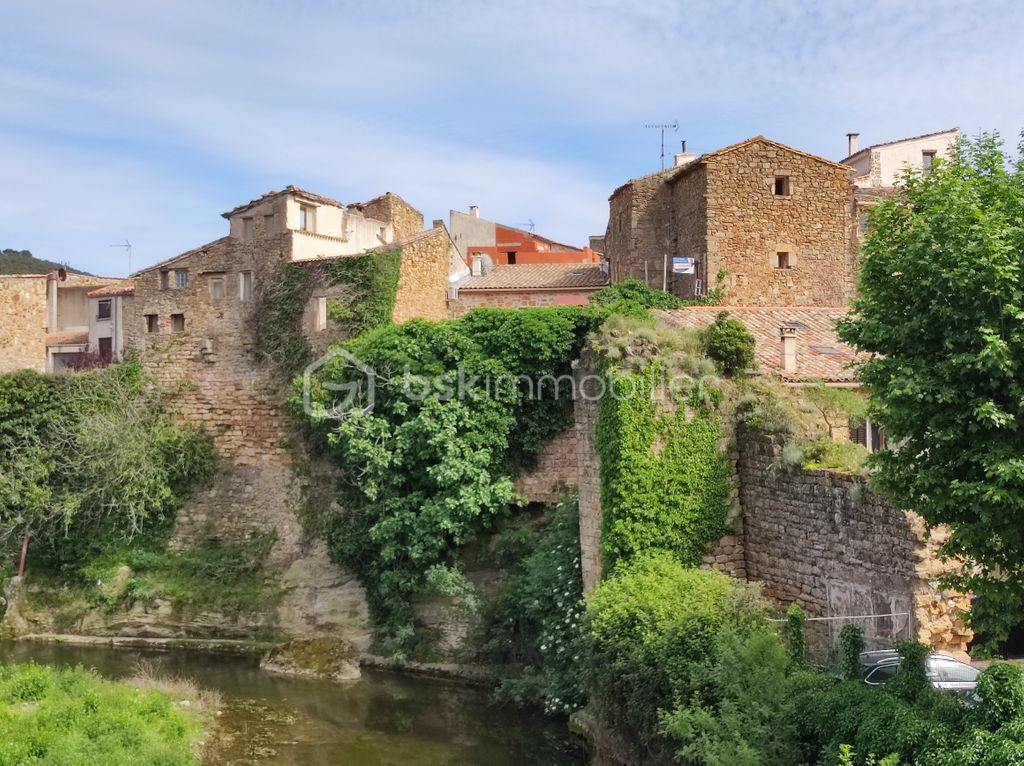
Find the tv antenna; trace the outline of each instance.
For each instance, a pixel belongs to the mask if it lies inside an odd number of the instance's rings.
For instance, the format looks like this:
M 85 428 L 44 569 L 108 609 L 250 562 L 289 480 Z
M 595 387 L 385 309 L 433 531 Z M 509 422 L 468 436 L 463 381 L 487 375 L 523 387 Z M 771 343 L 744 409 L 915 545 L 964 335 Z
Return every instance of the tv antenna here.
M 122 248 L 126 250 L 128 262 L 128 275 L 130 276 L 132 272 L 131 264 L 132 252 L 132 246 L 128 239 L 125 239 L 124 243 L 108 245 L 111 247 Z
M 661 169 L 664 170 L 665 166 L 665 130 L 671 130 L 674 132 L 678 131 L 679 123 L 675 119 L 672 123 L 663 123 L 659 124 L 653 123 L 648 123 L 643 126 L 646 128 L 660 130 L 661 140 Z

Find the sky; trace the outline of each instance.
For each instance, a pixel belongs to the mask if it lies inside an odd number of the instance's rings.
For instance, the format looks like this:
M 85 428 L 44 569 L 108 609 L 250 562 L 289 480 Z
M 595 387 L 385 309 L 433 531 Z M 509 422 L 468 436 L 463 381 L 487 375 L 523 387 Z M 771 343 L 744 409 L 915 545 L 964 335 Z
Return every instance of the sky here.
M 475 204 L 489 218 L 579 246 L 606 228 L 609 195 L 620 183 L 660 168 L 660 136 L 645 123 L 680 123 L 666 134 L 667 162 L 685 138 L 687 149 L 701 154 L 758 134 L 838 161 L 846 155 L 846 132 L 857 131 L 864 145 L 958 126 L 968 134 L 997 129 L 1013 146 L 1024 123 L 1024 50 L 1020 47 L 1024 2 L 884 1 L 646 0 L 642 3 L 557 1 L 537 2 L 314 2 L 310 0 L 89 0 L 0 0 L 0 248 L 15 248 L 106 276 L 129 272 L 125 250 L 110 245 L 130 240 L 134 270 L 223 236 L 228 226 L 219 213 L 289 183 L 349 203 L 393 191 L 422 211 L 427 222 Z

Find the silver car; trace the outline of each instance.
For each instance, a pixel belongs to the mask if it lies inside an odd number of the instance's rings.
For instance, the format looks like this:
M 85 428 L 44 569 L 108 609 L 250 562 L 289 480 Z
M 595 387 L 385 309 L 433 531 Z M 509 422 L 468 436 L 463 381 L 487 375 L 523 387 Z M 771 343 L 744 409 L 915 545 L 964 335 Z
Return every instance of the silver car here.
M 926 662 L 926 674 L 933 687 L 941 691 L 967 695 L 973 694 L 976 688 L 980 670 L 949 655 L 937 652 L 933 652 L 928 655 Z M 884 685 L 894 678 L 901 660 L 896 650 L 865 651 L 859 655 L 863 680 L 866 684 L 874 686 Z

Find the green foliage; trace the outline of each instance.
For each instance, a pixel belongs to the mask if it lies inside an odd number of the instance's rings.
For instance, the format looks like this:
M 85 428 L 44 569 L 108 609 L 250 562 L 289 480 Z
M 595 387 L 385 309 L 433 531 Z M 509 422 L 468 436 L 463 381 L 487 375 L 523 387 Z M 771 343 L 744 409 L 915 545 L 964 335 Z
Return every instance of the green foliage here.
M 801 398 L 815 409 L 826 426 L 829 439 L 834 438 L 836 428 L 845 427 L 851 422 L 863 421 L 867 411 L 867 402 L 859 392 L 850 389 L 831 387 L 819 380 L 801 390 Z
M 757 629 L 742 639 L 729 629 L 717 637 L 714 662 L 696 673 L 706 677 L 701 697 L 679 705 L 661 717 L 662 733 L 672 741 L 678 762 L 711 766 L 789 766 L 797 761 L 798 746 L 793 716 L 792 683 L 787 673 L 791 663 L 786 651 L 774 633 Z
M 635 279 L 628 279 L 610 286 L 594 293 L 589 300 L 591 305 L 604 309 L 608 315 L 620 315 L 641 318 L 650 316 L 649 309 L 673 309 L 691 305 L 719 305 L 723 296 L 721 285 L 724 280 L 724 272 L 719 272 L 717 280 L 717 286 L 696 300 L 684 300 L 664 291 L 651 288 L 645 282 Z
M 121 766 L 125 764 L 159 764 L 163 766 L 192 766 L 199 762 L 195 754 L 196 742 L 201 732 L 198 722 L 175 705 L 166 694 L 153 691 L 138 691 L 126 685 L 102 681 L 95 673 L 81 668 L 53 669 L 27 663 L 23 665 L 0 665 L 0 765 L 49 764 L 67 766 Z
M 839 766 L 900 766 L 898 756 L 894 754 L 889 755 L 879 761 L 874 754 L 870 754 L 862 761 L 858 759 L 856 754 L 850 745 L 844 744 L 840 746 L 839 757 Z
M 524 527 L 515 544 L 525 549 L 485 615 L 483 656 L 491 662 L 514 668 L 518 671 L 501 679 L 497 691 L 498 700 L 542 706 L 547 713 L 565 715 L 582 707 L 586 699 L 583 675 L 585 666 L 583 620 L 584 608 L 580 562 L 579 524 L 576 500 L 567 500 L 549 510 L 543 527 Z
M 401 250 L 394 250 L 335 259 L 325 266 L 329 285 L 347 285 L 352 293 L 343 301 L 333 301 L 333 315 L 328 316 L 338 324 L 347 324 L 350 337 L 362 331 L 391 323 L 397 293 L 401 262 Z
M 138 364 L 131 362 L 83 374 L 52 377 L 26 371 L 0 376 L 0 541 L 12 552 L 26 530 L 33 539 L 33 556 L 57 564 L 80 562 L 106 545 L 130 542 L 140 536 L 157 537 L 169 530 L 177 507 L 190 488 L 210 475 L 214 465 L 212 442 L 203 432 L 173 422 L 165 413 L 156 395 L 145 387 Z
M 755 339 L 742 322 L 730 317 L 727 311 L 722 311 L 716 317 L 713 323 L 708 326 L 704 335 L 705 353 L 718 364 L 724 374 L 733 376 L 742 374 L 756 368 L 755 349 Z
M 257 357 L 267 364 L 288 374 L 293 374 L 307 365 L 311 360 L 311 351 L 302 331 L 302 318 L 305 307 L 311 296 L 314 283 L 312 269 L 305 265 L 293 262 L 283 262 L 279 267 L 270 285 L 261 296 L 254 318 L 255 353 Z
M 375 399 L 372 411 L 351 408 L 340 421 L 316 417 L 305 420 L 341 471 L 338 499 L 343 511 L 328 522 L 328 546 L 335 559 L 359 574 L 367 590 L 372 613 L 381 627 L 382 650 L 401 654 L 413 636 L 410 598 L 424 587 L 424 573 L 436 565 L 452 566 L 459 549 L 496 524 L 516 499 L 509 466 L 527 461 L 551 433 L 565 425 L 571 387 L 536 389 L 537 380 L 566 374 L 595 318 L 591 310 L 566 308 L 526 312 L 493 310 L 472 312 L 461 320 L 441 322 L 413 321 L 364 333 L 344 347 L 374 370 Z M 314 406 L 328 412 L 333 401 L 322 381 L 362 383 L 363 372 L 339 357 L 319 370 L 312 398 Z
M 994 663 L 979 676 L 977 692 L 982 701 L 980 709 L 985 725 L 994 730 L 1016 719 L 1024 718 L 1024 672 L 1019 665 L 1007 663 Z
M 63 268 L 78 274 L 87 274 L 89 273 L 70 269 L 68 265 L 34 257 L 29 250 L 17 250 L 6 248 L 0 251 L 0 274 L 45 274 Z
M 860 368 L 860 378 L 871 392 L 871 417 L 884 429 L 893 447 L 872 459 L 874 481 L 897 507 L 914 508 L 931 526 L 948 525 L 951 533 L 941 552 L 968 560 L 962 576 L 952 583 L 979 596 L 971 618 L 977 629 L 1000 640 L 1024 608 L 1024 423 L 1024 162 L 1005 156 L 998 135 L 982 134 L 975 142 L 963 141 L 956 156 L 924 175 L 907 174 L 900 193 L 876 207 L 864 246 L 859 288 L 853 315 L 840 325 L 840 337 L 870 355 Z
M 610 393 L 600 400 L 597 430 L 597 450 L 600 457 L 601 500 L 603 513 L 602 552 L 605 564 L 610 570 L 620 561 L 653 551 L 666 551 L 686 565 L 696 565 L 701 561 L 709 545 L 725 533 L 730 483 L 726 457 L 718 448 L 721 432 L 718 415 L 702 401 L 691 412 L 686 400 L 674 404 L 674 410 L 653 399 L 651 393 L 661 377 L 661 367 L 652 362 L 642 374 L 623 374 L 609 371 L 607 378 Z M 691 401 L 709 389 L 694 385 L 686 394 Z
M 914 640 L 898 640 L 895 645 L 900 658 L 898 670 L 892 682 L 888 685 L 891 692 L 909 702 L 913 702 L 926 693 L 931 691 L 931 686 L 927 674 L 927 667 L 928 647 Z
M 825 469 L 850 473 L 857 473 L 865 467 L 870 454 L 866 447 L 857 443 L 848 441 L 837 442 L 826 436 L 822 436 L 810 440 L 795 442 L 790 445 L 797 449 L 790 459 L 796 459 L 806 470 Z
M 805 629 L 807 617 L 805 612 L 799 605 L 794 603 L 788 609 L 786 615 L 786 630 L 788 654 L 791 662 L 796 666 L 801 666 L 806 662 L 807 650 Z
M 621 565 L 613 577 L 602 582 L 586 604 L 590 627 L 590 675 L 594 702 L 603 721 L 639 746 L 663 751 L 668 744 L 658 732 L 659 713 L 673 708 L 677 700 L 688 700 L 701 689 L 702 681 L 694 672 L 695 667 L 709 663 L 716 655 L 716 636 L 729 627 L 741 639 L 764 623 L 765 607 L 754 590 L 717 572 L 686 568 L 666 553 L 655 553 Z
M 841 629 L 839 638 L 840 654 L 839 660 L 840 678 L 849 681 L 859 681 L 861 677 L 861 668 L 859 657 L 865 648 L 864 632 L 862 626 L 856 623 L 848 623 Z

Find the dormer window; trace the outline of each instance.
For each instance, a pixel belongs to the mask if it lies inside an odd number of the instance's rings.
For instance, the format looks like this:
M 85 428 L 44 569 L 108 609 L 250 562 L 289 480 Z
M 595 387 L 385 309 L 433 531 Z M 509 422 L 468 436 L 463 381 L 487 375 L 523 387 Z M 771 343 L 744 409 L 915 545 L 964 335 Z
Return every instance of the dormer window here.
M 775 197 L 787 197 L 791 196 L 791 177 L 783 175 L 777 175 L 774 179 L 773 193 Z
M 300 205 L 299 212 L 299 229 L 311 233 L 315 231 L 315 211 L 312 206 L 304 205 Z

